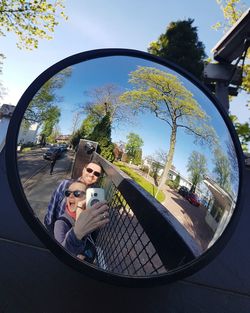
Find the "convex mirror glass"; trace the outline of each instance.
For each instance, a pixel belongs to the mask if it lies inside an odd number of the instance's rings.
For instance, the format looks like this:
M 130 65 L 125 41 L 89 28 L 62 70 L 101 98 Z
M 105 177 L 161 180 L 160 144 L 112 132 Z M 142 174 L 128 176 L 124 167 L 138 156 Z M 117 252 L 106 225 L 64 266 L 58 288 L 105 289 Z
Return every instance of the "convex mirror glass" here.
M 48 70 L 34 83 L 20 101 L 23 114 L 19 122 L 16 144 L 17 169 L 24 197 L 28 203 L 29 209 L 22 208 L 23 214 L 33 215 L 35 223 L 53 240 L 54 234 L 47 231 L 43 225 L 48 208 L 55 199 L 54 191 L 64 179 L 78 179 L 82 174 L 82 167 L 95 158 L 102 165 L 103 171 L 95 186 L 104 188 L 109 208 L 109 222 L 102 228 L 97 228 L 93 241 L 95 252 L 93 258 L 81 257 L 64 247 L 64 252 L 72 256 L 72 262 L 80 262 L 90 268 L 121 277 L 145 278 L 169 275 L 196 262 L 213 247 L 223 234 L 234 215 L 239 193 L 240 171 L 237 145 L 229 122 L 210 94 L 199 85 L 196 80 L 175 66 L 145 53 L 127 51 L 117 54 L 112 50 L 105 50 L 105 54 L 71 57 Z M 62 190 L 58 206 L 67 198 Z

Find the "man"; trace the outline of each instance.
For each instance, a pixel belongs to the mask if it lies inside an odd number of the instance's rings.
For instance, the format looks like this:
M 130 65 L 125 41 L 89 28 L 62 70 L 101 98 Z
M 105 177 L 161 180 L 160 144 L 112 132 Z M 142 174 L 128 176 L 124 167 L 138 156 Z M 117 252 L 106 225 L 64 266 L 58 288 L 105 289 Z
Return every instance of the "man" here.
M 53 169 L 55 165 L 57 158 L 56 156 L 53 156 L 50 162 L 50 175 L 52 175 L 53 171 Z
M 57 219 L 64 214 L 65 208 L 65 200 L 64 193 L 72 181 L 73 180 L 65 179 L 59 185 L 52 195 L 50 202 L 47 209 L 47 212 L 44 219 L 44 223 L 48 231 L 52 234 L 54 229 L 54 224 Z M 88 187 L 95 187 L 102 172 L 102 169 L 100 164 L 94 161 L 92 161 L 86 165 L 83 169 L 81 177 L 80 176 L 78 180 L 83 182 Z

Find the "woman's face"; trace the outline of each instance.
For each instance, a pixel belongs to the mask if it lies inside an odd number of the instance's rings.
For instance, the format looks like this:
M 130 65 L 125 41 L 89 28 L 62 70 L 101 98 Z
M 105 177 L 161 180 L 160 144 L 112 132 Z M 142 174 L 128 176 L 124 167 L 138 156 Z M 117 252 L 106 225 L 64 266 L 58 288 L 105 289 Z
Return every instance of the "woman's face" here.
M 67 190 L 68 190 L 69 195 L 67 198 L 67 205 L 70 211 L 76 211 L 77 206 L 79 202 L 84 200 L 86 196 L 86 187 L 83 183 L 75 182 L 71 184 Z

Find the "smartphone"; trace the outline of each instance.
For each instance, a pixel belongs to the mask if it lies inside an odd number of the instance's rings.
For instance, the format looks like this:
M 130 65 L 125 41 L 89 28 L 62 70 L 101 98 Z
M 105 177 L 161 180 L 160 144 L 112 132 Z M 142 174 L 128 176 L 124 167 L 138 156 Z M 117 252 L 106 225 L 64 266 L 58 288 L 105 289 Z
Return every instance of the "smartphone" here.
M 87 188 L 86 193 L 86 207 L 87 209 L 92 207 L 95 203 L 100 202 L 105 200 L 105 193 L 103 188 Z

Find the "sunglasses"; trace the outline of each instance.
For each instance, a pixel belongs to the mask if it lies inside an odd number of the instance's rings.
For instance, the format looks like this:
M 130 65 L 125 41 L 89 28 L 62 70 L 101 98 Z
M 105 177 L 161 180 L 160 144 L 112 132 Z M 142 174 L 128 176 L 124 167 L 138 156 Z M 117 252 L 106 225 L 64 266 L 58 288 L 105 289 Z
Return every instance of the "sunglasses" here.
M 86 171 L 89 173 L 93 173 L 94 176 L 99 177 L 100 177 L 101 173 L 93 170 L 94 169 L 88 168 L 86 168 Z
M 71 193 L 75 196 L 74 197 L 82 197 L 87 194 L 85 193 L 87 192 L 76 190 L 74 191 L 66 190 L 64 194 L 65 194 L 66 197 L 69 197 Z

